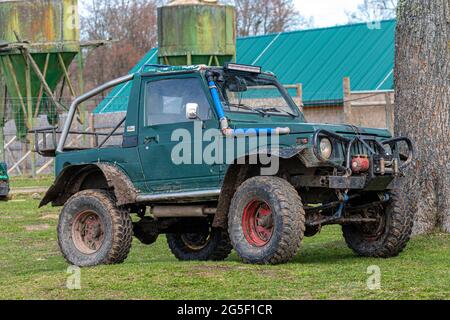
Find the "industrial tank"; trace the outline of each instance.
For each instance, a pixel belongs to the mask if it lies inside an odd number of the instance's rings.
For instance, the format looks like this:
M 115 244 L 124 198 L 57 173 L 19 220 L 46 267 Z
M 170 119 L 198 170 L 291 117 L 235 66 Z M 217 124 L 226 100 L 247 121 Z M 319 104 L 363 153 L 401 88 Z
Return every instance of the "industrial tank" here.
M 158 8 L 158 29 L 159 51 L 159 63 L 169 65 L 189 65 L 193 64 L 222 65 L 226 62 L 234 61 L 236 54 L 236 22 L 235 7 L 228 5 L 221 5 L 215 0 L 177 0 L 171 2 L 169 5 Z
M 9 42 L 16 42 L 15 32 L 19 34 L 23 39 L 37 46 L 30 50 L 65 51 L 78 51 L 79 45 L 78 10 L 78 0 L 0 0 L 0 41 Z
M 52 113 L 48 120 L 53 123 L 57 121 L 56 112 L 50 112 L 49 108 L 55 109 L 54 105 L 49 106 L 46 92 L 42 88 L 42 82 L 24 53 L 28 52 L 43 75 L 48 86 L 53 92 L 65 74 L 68 67 L 80 50 L 79 35 L 78 0 L 37 0 L 31 1 L 23 0 L 0 0 L 0 70 L 7 85 L 8 97 L 11 102 L 13 110 L 16 115 L 16 125 L 18 129 L 18 136 L 23 139 L 27 131 L 25 117 L 25 110 L 34 115 L 44 112 L 48 115 Z

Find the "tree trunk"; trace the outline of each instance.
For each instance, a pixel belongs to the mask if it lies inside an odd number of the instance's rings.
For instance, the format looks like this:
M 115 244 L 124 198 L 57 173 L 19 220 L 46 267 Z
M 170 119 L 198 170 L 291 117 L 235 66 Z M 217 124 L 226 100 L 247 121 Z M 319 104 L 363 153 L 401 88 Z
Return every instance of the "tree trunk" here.
M 450 71 L 450 0 L 400 0 L 398 11 L 398 21 L 396 39 L 396 56 L 395 79 L 396 96 L 395 125 L 397 135 L 410 137 L 415 145 L 415 161 L 407 173 L 403 185 L 404 196 L 409 198 L 412 208 L 416 213 L 414 233 L 419 234 L 429 233 L 435 230 L 450 232 Z

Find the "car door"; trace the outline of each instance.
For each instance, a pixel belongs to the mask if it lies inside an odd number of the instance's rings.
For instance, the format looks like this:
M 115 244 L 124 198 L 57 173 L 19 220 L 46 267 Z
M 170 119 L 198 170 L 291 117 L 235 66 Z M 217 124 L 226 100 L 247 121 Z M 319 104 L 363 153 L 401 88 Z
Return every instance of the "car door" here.
M 210 106 L 210 98 L 201 76 L 194 74 L 185 74 L 176 76 L 151 76 L 143 79 L 141 90 L 140 114 L 141 128 L 139 132 L 139 152 L 148 190 L 152 193 L 184 191 L 188 190 L 217 188 L 220 180 L 220 166 L 204 164 L 202 154 L 205 143 L 202 136 L 204 131 L 213 128 L 218 128 L 218 123 Z M 186 117 L 186 106 L 193 103 L 198 105 L 198 120 L 191 120 Z M 190 157 L 182 152 L 181 155 L 184 161 L 180 161 L 180 146 L 184 147 L 185 152 L 190 152 Z M 185 161 L 188 157 L 191 161 Z

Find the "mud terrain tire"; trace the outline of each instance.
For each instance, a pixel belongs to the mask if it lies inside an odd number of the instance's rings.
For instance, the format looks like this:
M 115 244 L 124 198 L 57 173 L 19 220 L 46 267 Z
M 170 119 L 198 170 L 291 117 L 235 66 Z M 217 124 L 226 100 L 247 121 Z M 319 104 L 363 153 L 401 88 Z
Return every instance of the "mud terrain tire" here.
M 113 197 L 107 192 L 100 190 L 86 190 L 78 193 L 71 197 L 65 205 L 61 213 L 58 226 L 58 240 L 61 251 L 66 259 L 70 264 L 82 267 L 88 267 L 106 264 L 118 264 L 123 262 L 127 257 L 131 247 L 133 234 L 132 222 L 128 212 L 116 207 Z
M 193 234 L 167 234 L 167 242 L 171 251 L 178 260 L 183 261 L 222 261 L 226 259 L 232 251 L 232 247 L 227 232 L 220 229 L 212 228 L 209 235 Z
M 379 231 L 375 234 L 369 232 L 364 226 L 358 225 L 351 225 L 343 226 L 343 234 L 347 244 L 356 254 L 365 257 L 388 258 L 398 256 L 405 248 L 410 239 L 413 226 L 413 213 L 406 200 L 400 197 L 396 191 L 390 192 L 390 201 L 379 210 L 384 210 L 384 220 L 378 227 Z
M 243 261 L 254 264 L 279 264 L 288 262 L 294 258 L 298 252 L 305 230 L 305 214 L 300 196 L 293 186 L 285 180 L 277 177 L 256 177 L 248 180 L 239 187 L 233 198 L 229 214 L 229 234 L 234 248 Z

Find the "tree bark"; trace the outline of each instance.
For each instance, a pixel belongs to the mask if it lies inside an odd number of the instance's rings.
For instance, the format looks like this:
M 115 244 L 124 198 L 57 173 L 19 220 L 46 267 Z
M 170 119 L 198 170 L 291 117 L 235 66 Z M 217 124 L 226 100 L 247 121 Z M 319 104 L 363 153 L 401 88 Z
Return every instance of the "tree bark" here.
M 404 196 L 409 198 L 412 208 L 416 213 L 414 233 L 419 235 L 437 230 L 450 233 L 450 73 L 450 0 L 399 0 L 396 46 L 395 86 L 396 90 L 395 127 L 397 135 L 410 137 L 415 145 L 415 161 L 407 172 L 403 184 L 403 190 Z

